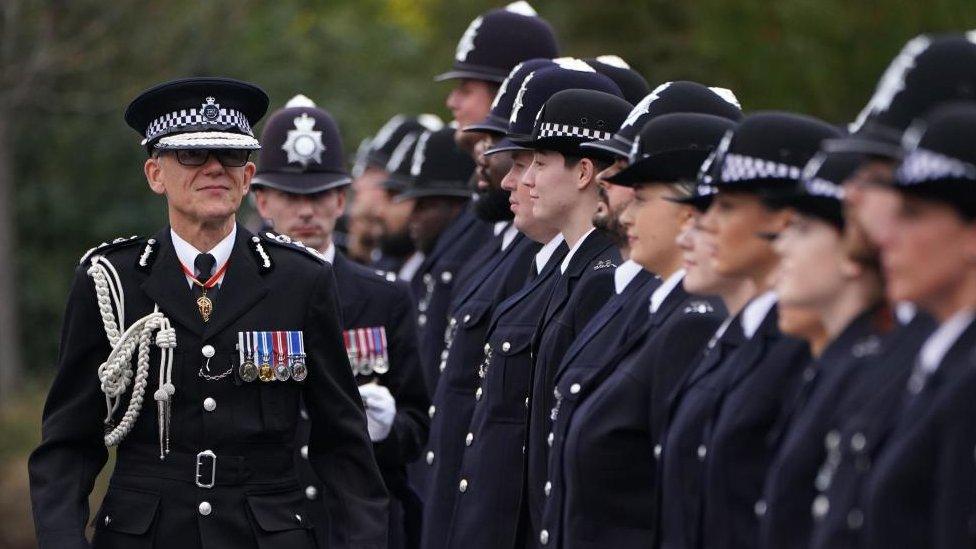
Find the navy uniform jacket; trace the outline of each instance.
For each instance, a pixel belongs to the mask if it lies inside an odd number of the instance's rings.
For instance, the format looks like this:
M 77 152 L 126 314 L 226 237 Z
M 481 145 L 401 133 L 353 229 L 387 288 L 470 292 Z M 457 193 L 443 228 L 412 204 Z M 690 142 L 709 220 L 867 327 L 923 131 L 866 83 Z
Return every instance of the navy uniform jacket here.
M 653 315 L 648 316 L 649 294 L 631 297 L 640 305 L 627 320 L 639 329 L 626 341 L 602 341 L 612 346 L 599 345 L 604 356 L 616 348 L 621 350 L 608 359 L 596 352 L 590 352 L 591 360 L 564 361 L 556 378 L 553 430 L 554 436 L 550 457 L 546 504 L 538 540 L 547 547 L 576 548 L 647 548 L 653 544 L 653 518 L 655 514 L 655 448 L 657 444 L 668 396 L 723 319 L 710 302 L 688 295 L 679 283 L 667 296 Z M 599 344 L 595 338 L 589 345 Z
M 421 365 L 430 395 L 435 393 L 439 372 L 440 356 L 444 348 L 444 337 L 448 322 L 449 309 L 456 276 L 461 268 L 491 235 L 490 227 L 476 218 L 469 205 L 462 212 L 439 237 L 433 250 L 427 256 L 411 282 L 411 287 L 417 307 L 417 322 Z
M 720 403 L 723 390 L 732 369 L 730 358 L 746 341 L 741 324 L 741 313 L 727 320 L 724 331 L 713 336 L 704 349 L 696 365 L 688 370 L 688 375 L 679 383 L 678 388 L 670 397 L 664 423 L 657 477 L 658 507 L 657 533 L 660 547 L 675 549 L 698 547 L 701 516 L 701 494 L 704 470 L 703 461 L 706 456 L 705 429 Z
M 554 376 L 563 356 L 587 323 L 614 294 L 614 268 L 622 262 L 619 252 L 605 233 L 595 230 L 586 236 L 572 257 L 566 270 L 554 285 L 532 343 L 534 356 L 526 444 L 526 497 L 522 500 L 526 514 L 529 538 L 533 539 L 531 532 L 538 530 L 545 501 L 544 485 L 548 477 L 547 473 L 550 426 L 549 416 L 553 405 Z
M 704 547 L 715 548 L 729 547 L 754 548 L 758 543 L 758 515 L 762 512 L 761 501 L 764 479 L 776 450 L 775 442 L 768 439 L 785 406 L 791 404 L 789 397 L 794 395 L 810 357 L 807 343 L 784 335 L 779 331 L 777 309 L 775 305 L 768 313 L 756 332 L 730 359 L 731 373 L 719 408 L 706 439 L 704 470 L 702 540 Z
M 341 339 L 335 282 L 329 265 L 296 246 L 253 235 L 239 225 L 228 269 L 216 297 L 213 316 L 207 324 L 201 319 L 166 228 L 151 241 L 135 240 L 98 250 L 117 268 L 124 290 L 125 318 L 130 323 L 152 312 L 155 303 L 172 322 L 176 335 L 170 453 L 160 461 L 157 410 L 151 396 L 158 386 L 159 350 L 151 349 L 147 392 L 140 417 L 118 448 L 116 464 L 105 499 L 95 517 L 95 548 L 135 548 L 314 547 L 308 503 L 297 479 L 294 456 L 300 404 L 303 399 L 311 419 L 309 462 L 326 484 L 334 519 L 347 546 L 384 547 L 387 539 L 387 498 L 369 442 L 364 412 Z M 41 548 L 87 548 L 83 533 L 89 515 L 88 494 L 108 455 L 103 441 L 105 402 L 95 370 L 110 354 L 86 263 L 77 270 L 68 302 L 62 333 L 59 367 L 44 410 L 41 444 L 30 457 L 29 464 L 35 524 Z M 204 365 L 203 349 L 209 344 L 215 351 L 208 365 L 213 372 L 238 369 L 238 331 L 303 330 L 309 375 L 304 381 L 243 382 L 233 374 L 211 382 L 198 375 Z M 208 449 L 217 456 L 198 467 L 198 454 Z
M 444 526 L 448 531 L 447 546 L 467 549 L 512 547 L 516 545 L 520 501 L 523 489 L 525 425 L 528 399 L 531 383 L 531 341 L 553 285 L 558 279 L 558 267 L 569 249 L 562 242 L 536 276 L 523 278 L 528 281 L 521 289 L 496 307 L 491 318 L 485 342 L 490 352 L 477 363 L 484 375 L 479 375 L 480 386 L 476 389 L 475 404 L 468 431 L 472 434 L 471 445 L 465 439 L 457 481 L 454 487 L 458 492 L 449 524 Z M 542 246 L 534 245 L 531 251 L 531 261 Z M 464 480 L 464 493 L 458 489 Z
M 910 380 L 903 404 L 889 439 L 876 459 L 865 488 L 864 497 L 865 534 L 864 546 L 870 548 L 925 547 L 958 547 L 972 535 L 969 517 L 958 517 L 952 503 L 958 500 L 950 495 L 956 490 L 966 490 L 971 499 L 973 486 L 952 486 L 954 468 L 971 466 L 974 457 L 971 436 L 953 437 L 972 425 L 973 418 L 955 417 L 952 413 L 972 408 L 954 393 L 961 380 L 972 375 L 976 345 L 976 322 L 971 322 L 949 349 L 936 370 L 917 386 Z
M 456 297 L 449 325 L 450 342 L 445 350 L 446 356 L 441 362 L 444 367 L 431 408 L 432 415 L 431 434 L 425 453 L 426 480 L 424 524 L 422 546 L 426 548 L 439 548 L 445 546 L 450 519 L 458 492 L 458 473 L 471 417 L 478 398 L 479 374 L 484 356 L 484 347 L 492 311 L 524 282 L 536 248 L 532 241 L 519 234 L 505 250 L 501 250 L 501 239 L 492 239 L 497 245 L 496 252 L 470 279 Z
M 810 547 L 837 549 L 861 547 L 864 520 L 862 498 L 865 483 L 874 461 L 886 442 L 905 396 L 907 382 L 920 347 L 935 327 L 935 322 L 929 316 L 919 313 L 908 324 L 896 329 L 885 339 L 880 353 L 866 365 L 864 376 L 849 391 L 844 407 L 850 410 L 845 417 L 838 416 L 837 421 L 822 439 L 827 453 L 818 472 L 815 484 L 818 493 L 811 510 L 814 521 Z
M 813 519 L 811 511 L 816 494 L 815 484 L 818 471 L 826 456 L 824 438 L 836 422 L 846 417 L 853 407 L 847 397 L 851 388 L 858 384 L 862 376 L 870 372 L 872 362 L 880 352 L 884 335 L 881 324 L 884 320 L 877 309 L 872 308 L 855 317 L 804 373 L 803 384 L 797 397 L 775 428 L 771 438 L 780 439 L 778 452 L 769 469 L 766 480 L 763 499 L 765 512 L 760 518 L 761 546 L 771 549 L 808 548 Z
M 396 414 L 391 432 L 385 440 L 373 444 L 374 453 L 387 489 L 403 510 L 402 521 L 418 521 L 422 510 L 419 499 L 406 480 L 406 464 L 417 459 L 427 438 L 429 422 L 427 415 L 429 400 L 419 364 L 412 300 L 406 282 L 388 279 L 372 270 L 354 263 L 337 251 L 332 265 L 338 291 L 343 330 L 381 327 L 385 329 L 389 363 L 387 372 L 369 375 L 356 374 L 357 384 L 375 382 L 388 388 L 396 401 Z M 300 451 L 298 457 L 300 479 L 307 498 L 320 503 L 323 486 L 308 463 L 307 439 L 310 426 L 308 421 L 303 421 L 299 434 Z M 391 526 L 391 534 L 403 538 L 403 528 L 419 529 L 419 524 L 401 524 L 396 520 Z M 328 524 L 316 524 L 317 530 L 327 532 Z M 318 535 L 320 545 L 328 546 L 324 536 Z

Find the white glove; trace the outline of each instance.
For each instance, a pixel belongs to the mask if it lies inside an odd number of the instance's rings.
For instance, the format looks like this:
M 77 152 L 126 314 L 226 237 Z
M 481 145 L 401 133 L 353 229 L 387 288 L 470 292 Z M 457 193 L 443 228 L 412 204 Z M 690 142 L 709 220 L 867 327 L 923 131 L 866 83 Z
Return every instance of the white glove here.
M 367 425 L 370 438 L 372 442 L 379 442 L 384 440 L 389 436 L 396 413 L 395 399 L 386 387 L 373 383 L 358 386 L 359 391 L 364 403 L 367 419 Z

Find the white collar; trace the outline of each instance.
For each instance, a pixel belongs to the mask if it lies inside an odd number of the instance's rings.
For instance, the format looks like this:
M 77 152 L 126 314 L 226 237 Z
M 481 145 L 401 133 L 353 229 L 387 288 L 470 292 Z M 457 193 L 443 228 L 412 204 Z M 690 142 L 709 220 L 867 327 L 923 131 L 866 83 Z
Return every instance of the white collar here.
M 563 243 L 564 239 L 561 234 L 558 234 L 541 248 L 535 257 L 536 272 L 541 273 L 548 262 L 559 245 Z
M 501 250 L 503 251 L 507 249 L 511 244 L 514 240 L 518 233 L 518 229 L 513 225 L 515 224 L 510 224 L 505 230 L 502 239 Z
M 650 313 L 653 314 L 657 312 L 661 305 L 668 296 L 681 282 L 685 274 L 685 269 L 679 269 L 668 277 L 662 284 L 655 289 L 650 298 Z
M 326 261 L 327 261 L 331 264 L 334 263 L 336 252 L 336 248 L 334 242 L 330 241 L 328 248 L 322 253 Z
M 236 236 L 237 228 L 235 223 L 232 228 L 231 232 L 209 251 L 205 252 L 198 250 L 191 244 L 178 235 L 171 227 L 170 231 L 174 248 L 180 262 L 188 269 L 193 270 L 196 258 L 200 253 L 209 253 L 215 257 L 215 269 L 219 269 L 228 261 L 232 251 Z M 186 276 L 187 283 L 192 287 L 193 284 L 190 277 Z M 223 273 L 217 282 L 221 283 L 224 277 Z
M 563 260 L 560 266 L 560 273 L 564 275 L 574 255 L 582 245 L 589 235 L 596 230 L 595 227 L 591 227 L 571 248 Z
M 917 308 L 914 303 L 903 301 L 895 303 L 894 309 L 896 318 L 901 325 L 907 325 L 912 321 L 917 313 Z
M 918 358 L 920 368 L 929 374 L 937 370 L 947 353 L 976 316 L 976 311 L 968 309 L 956 313 L 942 324 L 928 337 L 920 350 Z
M 747 339 L 751 339 L 767 316 L 769 312 L 776 303 L 778 298 L 775 292 L 771 290 L 758 296 L 750 301 L 743 309 L 741 318 L 741 322 L 744 335 Z
M 618 294 L 622 293 L 623 291 L 642 269 L 640 265 L 631 260 L 627 260 L 615 269 L 614 274 L 614 279 L 615 293 Z
M 408 282 L 412 280 L 423 263 L 426 255 L 421 252 L 415 252 L 404 262 L 398 272 L 398 278 Z
M 494 236 L 500 235 L 506 228 L 510 222 L 508 221 L 498 221 L 493 224 L 492 228 Z

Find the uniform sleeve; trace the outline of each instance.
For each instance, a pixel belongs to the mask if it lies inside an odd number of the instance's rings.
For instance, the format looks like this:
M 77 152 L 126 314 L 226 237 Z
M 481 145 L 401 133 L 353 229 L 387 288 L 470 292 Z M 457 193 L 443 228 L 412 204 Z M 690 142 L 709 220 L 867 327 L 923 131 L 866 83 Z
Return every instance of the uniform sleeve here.
M 109 348 L 96 305 L 93 285 L 82 268 L 77 269 L 69 295 L 61 334 L 57 373 L 49 392 L 43 412 L 41 444 L 30 455 L 28 464 L 34 521 L 39 547 L 43 549 L 83 548 L 89 546 L 84 534 L 89 515 L 88 498 L 96 478 L 106 462 L 107 452 L 103 440 L 103 423 L 106 411 L 105 401 L 97 375 L 98 366 L 108 356 Z
M 377 548 L 386 546 L 388 522 L 388 496 L 377 467 L 367 430 L 364 410 L 341 337 L 335 282 L 330 267 L 324 265 L 317 278 L 305 321 L 306 349 L 309 376 L 305 383 L 304 399 L 311 421 L 311 431 L 309 443 L 309 462 L 327 489 L 325 495 L 331 518 L 332 537 L 338 547 Z
M 976 400 L 972 397 L 976 389 L 976 372 L 971 372 L 955 390 L 940 413 L 940 419 L 935 481 L 934 528 L 934 538 L 932 547 L 941 548 L 972 547 L 976 541 L 972 526 L 976 521 L 976 457 L 973 452 L 976 445 Z
M 420 365 L 416 327 L 413 312 L 413 304 L 406 286 L 397 284 L 395 301 L 391 306 L 390 320 L 386 327 L 391 330 L 388 341 L 391 364 L 386 384 L 395 398 L 397 411 L 392 430 L 387 439 L 375 445 L 377 460 L 382 467 L 399 467 L 416 459 L 426 443 L 429 429 L 429 420 L 427 412 L 430 402 Z

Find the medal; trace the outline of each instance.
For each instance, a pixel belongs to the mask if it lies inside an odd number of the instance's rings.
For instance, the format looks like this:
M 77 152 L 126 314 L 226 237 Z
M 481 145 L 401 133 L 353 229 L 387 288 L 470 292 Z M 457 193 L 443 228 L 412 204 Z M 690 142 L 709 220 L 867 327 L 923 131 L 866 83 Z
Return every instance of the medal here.
M 259 379 L 264 382 L 271 382 L 274 378 L 274 374 L 271 365 L 270 332 L 256 332 L 255 334 L 259 344 L 259 350 L 258 357 L 259 359 L 258 374 Z
M 294 380 L 300 382 L 307 378 L 308 372 L 305 360 L 303 333 L 299 331 L 287 332 L 288 338 L 288 343 L 291 366 L 291 375 Z
M 374 369 L 377 374 L 386 374 L 389 370 L 389 362 L 385 327 L 381 326 L 372 329 L 374 339 L 377 352 Z
M 367 376 L 372 375 L 373 371 L 372 365 L 369 358 L 369 340 L 365 329 L 360 328 L 356 329 L 357 341 L 357 346 L 359 350 L 359 358 L 358 363 L 360 374 Z
M 198 310 L 204 322 L 208 322 L 213 311 L 213 302 L 207 295 L 207 291 L 215 286 L 226 270 L 229 263 L 229 259 L 205 282 L 200 282 L 197 278 L 193 276 L 193 271 L 181 263 L 180 264 L 184 273 L 191 281 L 195 285 L 201 287 L 201 296 L 196 299 Z
M 347 357 L 354 376 L 359 375 L 357 359 L 355 330 L 343 330 L 343 339 L 347 353 Z
M 275 358 L 274 377 L 279 381 L 287 381 L 292 374 L 287 362 L 287 346 L 285 332 L 279 331 L 272 332 L 274 353 Z
M 238 371 L 239 377 L 244 381 L 249 383 L 254 381 L 258 375 L 257 368 L 253 361 L 254 352 L 253 351 L 252 341 L 250 332 L 238 332 L 239 341 L 238 345 L 240 354 L 240 365 Z

